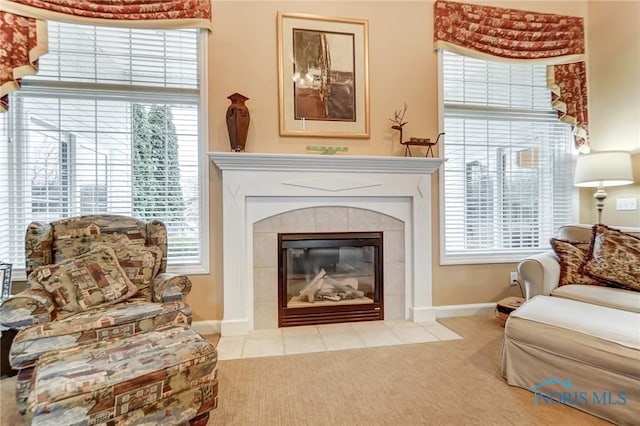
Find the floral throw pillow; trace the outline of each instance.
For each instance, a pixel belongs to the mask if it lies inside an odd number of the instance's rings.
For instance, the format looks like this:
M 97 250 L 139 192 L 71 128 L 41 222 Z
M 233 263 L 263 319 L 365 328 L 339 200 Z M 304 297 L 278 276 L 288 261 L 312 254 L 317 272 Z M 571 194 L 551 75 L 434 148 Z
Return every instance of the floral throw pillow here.
M 147 297 L 151 298 L 149 288 L 153 280 L 159 271 L 163 254 L 160 248 L 156 246 L 145 246 L 143 240 L 130 241 L 125 235 L 121 235 L 117 238 L 112 239 L 108 242 L 94 243 L 91 248 L 96 248 L 102 246 L 107 246 L 113 248 L 121 266 L 132 283 L 138 288 L 139 292 L 135 296 Z
M 136 292 L 137 288 L 128 278 L 121 266 L 113 249 L 106 246 L 102 246 L 74 258 L 55 264 L 42 266 L 33 270 L 29 277 L 29 284 L 31 289 L 43 290 L 52 295 L 58 309 L 58 319 L 63 318 L 96 306 L 114 304 L 129 298 Z
M 591 248 L 583 267 L 582 272 L 611 286 L 633 290 L 640 291 L 640 238 L 634 236 L 604 225 L 594 225 L 592 235 Z
M 603 283 L 581 272 L 581 267 L 586 261 L 590 247 L 590 243 L 551 238 L 550 243 L 555 253 L 559 260 L 560 266 L 560 273 L 559 286 L 574 284 L 593 285 L 604 285 Z

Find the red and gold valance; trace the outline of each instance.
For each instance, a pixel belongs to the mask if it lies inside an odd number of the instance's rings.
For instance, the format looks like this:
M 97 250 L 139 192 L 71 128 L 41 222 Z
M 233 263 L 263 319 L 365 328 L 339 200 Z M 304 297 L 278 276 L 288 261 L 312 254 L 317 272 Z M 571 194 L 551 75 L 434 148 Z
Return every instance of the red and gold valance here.
M 47 28 L 45 22 L 5 12 L 0 11 L 0 113 L 8 110 L 8 93 L 19 90 L 21 78 L 26 75 L 31 75 L 37 72 L 37 59 L 48 51 L 46 42 L 47 38 Z
M 26 75 L 36 74 L 38 66 L 38 58 L 47 52 L 47 43 L 46 20 L 52 20 L 97 25 L 124 26 L 134 28 L 153 28 L 164 29 L 187 28 L 202 28 L 211 29 L 211 0 L 0 0 L 0 71 L 0 112 L 8 110 L 8 93 L 19 89 L 21 78 Z
M 559 120 L 571 125 L 576 141 L 576 146 L 580 151 L 589 152 L 589 144 L 587 143 L 588 131 L 588 109 L 586 87 L 586 66 L 584 61 L 579 62 L 552 66 L 547 66 L 547 85 L 550 89 L 552 94 L 552 107 L 558 111 Z
M 552 107 L 558 111 L 559 119 L 573 125 L 578 149 L 588 149 L 587 139 L 588 125 L 585 60 L 585 43 L 583 19 L 578 17 L 542 13 L 438 0 L 434 6 L 434 47 L 448 50 L 463 55 L 484 59 L 512 61 L 534 61 L 548 65 L 548 86 L 552 92 Z
M 584 32 L 582 18 L 476 5 L 446 1 L 436 1 L 435 6 L 434 40 L 436 47 L 473 57 L 516 59 L 542 59 L 546 63 L 562 63 L 573 62 L 584 59 Z
M 124 26 L 139 28 L 211 28 L 211 0 L 206 0 L 0 0 L 0 10 L 27 17 L 43 20 L 52 20 L 99 25 Z

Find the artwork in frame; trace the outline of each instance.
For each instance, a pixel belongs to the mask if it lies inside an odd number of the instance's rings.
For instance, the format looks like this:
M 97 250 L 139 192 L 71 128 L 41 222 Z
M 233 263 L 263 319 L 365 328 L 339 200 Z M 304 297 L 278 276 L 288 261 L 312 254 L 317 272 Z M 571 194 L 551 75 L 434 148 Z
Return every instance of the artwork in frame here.
M 279 95 L 279 128 L 281 136 L 333 137 L 338 138 L 370 138 L 368 63 L 368 22 L 364 20 L 279 12 L 277 19 Z

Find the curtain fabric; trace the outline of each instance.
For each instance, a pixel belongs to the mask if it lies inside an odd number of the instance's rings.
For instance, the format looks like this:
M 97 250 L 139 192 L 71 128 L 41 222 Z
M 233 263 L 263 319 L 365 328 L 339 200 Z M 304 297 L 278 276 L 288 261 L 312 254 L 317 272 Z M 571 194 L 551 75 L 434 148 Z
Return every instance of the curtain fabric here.
M 557 110 L 559 119 L 572 125 L 577 149 L 588 150 L 587 134 L 588 130 L 587 96 L 586 87 L 584 26 L 582 18 L 575 17 L 469 4 L 438 0 L 434 6 L 434 45 L 436 49 L 442 48 L 456 53 L 481 59 L 496 59 L 510 61 L 534 61 L 547 64 L 548 86 L 552 92 L 551 99 L 552 107 Z
M 8 110 L 8 93 L 20 89 L 20 81 L 23 76 L 37 73 L 39 57 L 47 53 L 46 20 L 53 20 L 94 25 L 126 26 L 132 28 L 153 28 L 164 29 L 187 28 L 202 28 L 211 29 L 211 0 L 0 0 L 0 91 L 0 113 Z
M 582 152 L 589 152 L 588 135 L 588 109 L 586 87 L 586 66 L 584 61 L 581 62 L 551 66 L 547 67 L 547 85 L 550 89 L 552 94 L 552 107 L 558 111 L 559 120 L 571 125 L 572 127 L 577 149 Z
M 47 52 L 46 37 L 46 23 L 10 13 L 0 11 L 0 112 L 8 109 L 8 93 L 20 89 L 20 79 L 25 75 L 36 74 L 38 64 L 38 57 Z

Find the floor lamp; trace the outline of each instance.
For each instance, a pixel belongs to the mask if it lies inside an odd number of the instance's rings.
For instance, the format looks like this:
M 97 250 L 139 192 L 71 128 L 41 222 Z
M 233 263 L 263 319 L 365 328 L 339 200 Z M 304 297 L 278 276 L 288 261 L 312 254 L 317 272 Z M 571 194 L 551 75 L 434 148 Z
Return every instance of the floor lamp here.
M 630 152 L 622 151 L 601 151 L 588 154 L 579 155 L 577 159 L 574 182 L 577 187 L 594 187 L 598 188 L 593 197 L 596 201 L 597 215 L 597 224 L 601 223 L 602 212 L 607 194 L 604 187 L 620 186 L 633 183 L 633 176 Z

